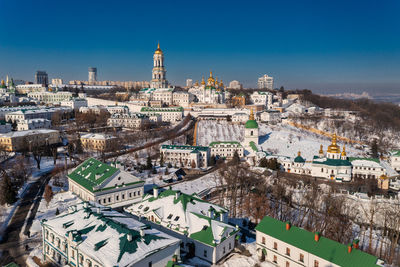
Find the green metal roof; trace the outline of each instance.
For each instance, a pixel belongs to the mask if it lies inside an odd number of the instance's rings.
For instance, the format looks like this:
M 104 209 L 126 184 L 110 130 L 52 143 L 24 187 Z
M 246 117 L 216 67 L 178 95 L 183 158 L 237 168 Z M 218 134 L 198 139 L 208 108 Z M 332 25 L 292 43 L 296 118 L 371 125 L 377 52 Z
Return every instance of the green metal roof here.
M 300 156 L 297 156 L 294 160 L 294 162 L 299 163 L 304 163 L 305 161 L 305 159 Z
M 366 158 L 354 157 L 350 157 L 348 158 L 350 162 L 357 160 L 363 160 L 372 161 L 378 163 L 380 163 L 380 160 L 377 158 Z
M 202 146 L 198 146 L 180 145 L 161 145 L 162 149 L 176 149 L 191 150 L 204 151 L 208 151 L 209 148 L 207 147 Z
M 95 192 L 94 187 L 101 185 L 103 182 L 117 172 L 120 170 L 116 168 L 97 160 L 93 158 L 89 158 L 81 164 L 72 172 L 67 176 L 71 179 L 90 191 L 91 192 Z
M 332 166 L 352 166 L 351 162 L 347 160 L 337 159 L 333 159 L 327 158 L 323 161 L 315 161 L 316 157 L 314 157 L 313 164 L 318 164 Z
M 146 107 L 142 107 L 141 110 L 141 112 L 151 112 L 155 113 L 162 112 L 183 112 L 183 107 L 164 108 L 160 108 Z
M 291 226 L 290 230 L 286 230 L 286 223 L 280 221 L 266 215 L 257 226 L 256 230 L 261 232 L 308 252 L 309 253 L 333 263 L 345 267 L 361 266 L 365 267 L 370 266 L 378 266 L 377 264 L 378 258 L 374 256 L 353 248 L 350 254 L 348 251 L 347 246 L 327 238 L 321 236 L 318 242 L 314 240 L 314 233 L 310 232 L 298 227 Z
M 258 123 L 254 120 L 248 120 L 245 125 L 245 128 L 249 128 L 250 129 L 254 128 L 258 128 Z
M 255 143 L 253 142 L 255 141 L 251 141 L 249 144 L 252 149 L 256 152 L 258 152 L 258 149 Z
M 13 262 L 10 263 L 4 266 L 5 267 L 21 267 L 19 265 Z
M 235 141 L 214 141 L 216 142 L 212 142 L 208 145 L 211 147 L 217 144 L 235 144 L 241 146 L 239 142 Z
M 400 156 L 400 150 L 393 150 L 395 151 L 391 151 L 391 156 Z

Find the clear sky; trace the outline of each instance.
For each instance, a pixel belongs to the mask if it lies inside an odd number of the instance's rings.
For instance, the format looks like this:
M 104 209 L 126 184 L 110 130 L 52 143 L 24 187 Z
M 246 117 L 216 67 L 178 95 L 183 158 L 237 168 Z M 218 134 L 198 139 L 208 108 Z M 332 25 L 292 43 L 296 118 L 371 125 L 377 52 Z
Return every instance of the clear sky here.
M 164 53 L 168 80 L 174 85 L 183 85 L 187 77 L 197 80 L 212 70 L 225 82 L 236 79 L 246 86 L 255 86 L 258 77 L 266 73 L 274 77 L 276 88 L 282 85 L 286 88 L 308 88 L 322 93 L 339 92 L 400 92 L 400 0 L 359 1 L 355 0 L 327 0 L 222 1 L 183 1 L 57 0 L 46 1 L 0 0 L 0 77 L 10 74 L 15 79 L 33 80 L 35 70 L 47 70 L 49 78 L 78 79 L 87 80 L 87 67 L 98 67 L 98 80 L 151 80 L 152 56 L 159 40 Z

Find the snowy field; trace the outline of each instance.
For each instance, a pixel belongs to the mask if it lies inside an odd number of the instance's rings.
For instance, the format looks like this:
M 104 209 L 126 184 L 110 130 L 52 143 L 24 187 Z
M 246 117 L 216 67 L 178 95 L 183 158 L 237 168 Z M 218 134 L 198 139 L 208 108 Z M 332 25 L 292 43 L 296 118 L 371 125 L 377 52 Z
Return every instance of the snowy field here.
M 229 122 L 225 121 L 208 121 L 200 120 L 197 126 L 197 145 L 208 146 L 211 142 L 218 141 L 242 141 L 244 133 L 244 126 L 242 125 L 233 124 Z
M 299 150 L 301 154 L 307 160 L 312 160 L 313 156 L 318 154 L 321 143 L 323 146 L 324 152 L 326 153 L 327 148 L 331 143 L 331 139 L 307 132 L 288 125 L 281 125 L 271 126 L 264 124 L 260 124 L 259 133 L 259 146 L 265 151 L 269 151 L 276 155 L 296 157 Z M 346 151 L 348 156 L 361 156 L 364 152 L 346 144 Z M 344 143 L 337 143 L 342 148 Z

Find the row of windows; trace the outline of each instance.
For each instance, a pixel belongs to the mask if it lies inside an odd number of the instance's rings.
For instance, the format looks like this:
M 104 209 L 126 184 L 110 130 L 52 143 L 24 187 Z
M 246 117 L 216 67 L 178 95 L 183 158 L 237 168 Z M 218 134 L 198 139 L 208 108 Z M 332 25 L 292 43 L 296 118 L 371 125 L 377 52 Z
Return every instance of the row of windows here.
M 111 203 L 112 201 L 112 197 L 105 197 L 107 198 L 98 199 L 98 203 L 101 204 Z M 134 198 L 141 195 L 141 191 L 135 191 L 134 193 L 130 192 L 126 195 L 128 195 L 128 199 Z M 122 193 L 121 196 L 121 201 L 125 200 L 125 193 Z M 116 195 L 115 197 L 115 201 L 120 201 L 119 195 Z

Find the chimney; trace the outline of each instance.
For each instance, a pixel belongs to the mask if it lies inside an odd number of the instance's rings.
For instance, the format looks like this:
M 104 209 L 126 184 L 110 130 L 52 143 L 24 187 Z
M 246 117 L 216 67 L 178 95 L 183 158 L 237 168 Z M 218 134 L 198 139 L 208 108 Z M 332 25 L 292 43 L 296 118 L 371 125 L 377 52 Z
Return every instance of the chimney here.
M 287 231 L 290 230 L 291 226 L 290 222 L 286 222 L 286 229 Z
M 209 218 L 213 218 L 213 214 L 214 216 L 213 212 L 213 208 L 211 205 L 210 208 L 208 210 L 208 216 Z
M 84 208 L 88 208 L 88 202 L 84 202 Z
M 224 213 L 220 213 L 220 221 L 223 222 L 224 222 Z
M 145 234 L 143 229 L 140 229 L 140 234 L 141 238 L 144 238 Z
M 353 245 L 354 249 L 358 249 L 359 247 L 359 241 L 360 240 L 357 239 L 353 240 Z
M 179 197 L 181 193 L 179 190 L 175 192 L 175 195 L 176 199 L 179 198 Z
M 153 187 L 153 196 L 154 198 L 158 198 L 158 187 Z
M 128 233 L 127 236 L 128 243 L 129 242 L 133 241 L 132 240 L 132 234 Z
M 97 213 L 100 214 L 101 212 L 101 208 L 99 207 L 97 207 Z
M 352 245 L 350 243 L 348 246 L 348 253 L 351 253 L 352 249 Z
M 176 255 L 174 255 L 172 259 L 172 260 L 175 264 L 177 261 L 178 256 Z
M 318 232 L 315 233 L 315 238 L 314 238 L 316 242 L 318 242 L 320 238 L 320 233 Z

